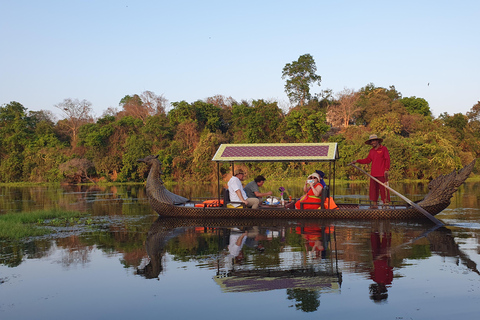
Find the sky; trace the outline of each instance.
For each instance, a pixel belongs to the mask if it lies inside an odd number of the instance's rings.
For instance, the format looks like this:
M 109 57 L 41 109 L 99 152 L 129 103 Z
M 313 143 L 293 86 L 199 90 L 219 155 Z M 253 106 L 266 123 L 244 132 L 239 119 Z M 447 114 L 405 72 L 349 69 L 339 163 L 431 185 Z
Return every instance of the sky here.
M 120 100 L 125 96 L 150 91 L 163 96 L 170 102 L 185 101 L 190 103 L 216 95 L 230 96 L 238 101 L 255 99 L 276 100 L 283 109 L 290 105 L 284 89 L 285 81 L 281 76 L 285 65 L 308 53 L 314 58 L 321 85 L 310 88 L 313 94 L 329 89 L 336 93 L 349 89 L 358 90 L 368 84 L 386 88 L 393 85 L 405 98 L 413 96 L 426 99 L 435 118 L 445 112 L 466 114 L 480 99 L 480 1 L 476 0 L 413 0 L 394 1 L 320 0 L 263 1 L 133 0 L 0 0 L 0 106 L 15 101 L 21 103 L 28 111 L 49 110 L 62 119 L 61 111 L 54 107 L 68 98 L 91 101 L 94 115 L 99 117 L 109 108 L 118 108 Z

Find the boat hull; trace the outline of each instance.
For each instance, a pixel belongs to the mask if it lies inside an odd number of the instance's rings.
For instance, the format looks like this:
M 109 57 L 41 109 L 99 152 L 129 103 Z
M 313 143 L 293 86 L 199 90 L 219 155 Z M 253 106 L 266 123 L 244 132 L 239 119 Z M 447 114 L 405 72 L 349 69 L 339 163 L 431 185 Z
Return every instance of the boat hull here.
M 152 207 L 159 216 L 166 217 L 193 218 L 204 218 L 209 219 L 213 218 L 246 219 L 306 219 L 304 218 L 330 219 L 367 220 L 390 219 L 406 220 L 419 219 L 428 219 L 424 214 L 412 207 L 407 207 L 384 209 L 370 209 L 367 207 L 361 207 L 357 205 L 339 204 L 339 209 L 324 209 L 308 210 L 262 207 L 258 209 L 251 209 L 245 208 L 237 209 L 221 207 L 197 207 L 186 205 L 174 205 L 151 200 L 150 203 Z M 449 204 L 438 204 L 436 205 L 423 208 L 428 212 L 434 216 L 446 208 Z

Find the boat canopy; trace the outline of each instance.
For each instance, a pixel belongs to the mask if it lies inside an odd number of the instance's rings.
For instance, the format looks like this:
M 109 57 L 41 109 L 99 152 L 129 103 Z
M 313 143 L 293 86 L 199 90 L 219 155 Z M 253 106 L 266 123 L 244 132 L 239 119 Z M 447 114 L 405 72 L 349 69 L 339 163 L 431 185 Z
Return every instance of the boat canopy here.
M 264 143 L 260 144 L 221 144 L 211 161 L 217 162 L 307 162 L 330 161 L 336 161 L 339 157 L 337 143 Z

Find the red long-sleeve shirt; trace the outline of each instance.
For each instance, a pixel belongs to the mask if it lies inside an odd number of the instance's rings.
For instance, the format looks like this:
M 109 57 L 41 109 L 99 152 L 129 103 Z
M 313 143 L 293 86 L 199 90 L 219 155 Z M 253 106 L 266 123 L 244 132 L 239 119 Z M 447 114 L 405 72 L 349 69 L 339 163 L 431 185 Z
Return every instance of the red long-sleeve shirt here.
M 383 177 L 385 172 L 390 170 L 390 156 L 388 150 L 385 146 L 381 145 L 378 149 L 372 148 L 369 153 L 367 157 L 368 158 L 356 160 L 357 163 L 364 164 L 372 163 L 371 168 L 371 175 L 375 177 Z

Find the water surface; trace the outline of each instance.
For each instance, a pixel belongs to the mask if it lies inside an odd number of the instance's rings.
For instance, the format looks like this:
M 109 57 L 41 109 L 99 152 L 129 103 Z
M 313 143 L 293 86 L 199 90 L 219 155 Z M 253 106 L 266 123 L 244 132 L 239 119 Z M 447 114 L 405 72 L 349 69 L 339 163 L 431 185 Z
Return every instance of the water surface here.
M 194 220 L 161 219 L 150 209 L 142 186 L 77 188 L 0 188 L 1 213 L 56 207 L 86 211 L 98 222 L 94 227 L 84 227 L 72 230 L 60 230 L 52 236 L 16 242 L 0 241 L 0 319 L 87 319 L 154 319 L 243 319 L 247 317 L 271 319 L 313 319 L 323 318 L 346 319 L 478 319 L 480 297 L 479 248 L 480 184 L 471 182 L 461 187 L 452 200 L 452 205 L 436 217 L 447 223 L 447 227 L 436 228 L 430 222 L 386 221 L 263 220 L 256 221 Z M 338 196 L 354 200 L 367 198 L 364 185 L 352 185 L 338 188 Z M 401 186 L 401 192 L 415 200 L 421 198 L 426 191 L 425 185 Z M 182 195 L 209 196 L 216 191 L 192 189 Z M 174 191 L 182 193 L 181 185 Z

